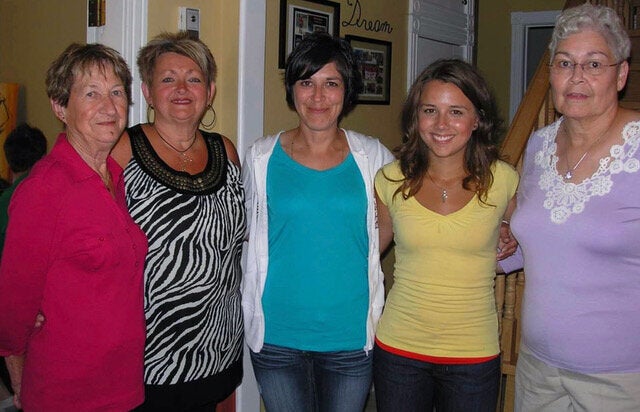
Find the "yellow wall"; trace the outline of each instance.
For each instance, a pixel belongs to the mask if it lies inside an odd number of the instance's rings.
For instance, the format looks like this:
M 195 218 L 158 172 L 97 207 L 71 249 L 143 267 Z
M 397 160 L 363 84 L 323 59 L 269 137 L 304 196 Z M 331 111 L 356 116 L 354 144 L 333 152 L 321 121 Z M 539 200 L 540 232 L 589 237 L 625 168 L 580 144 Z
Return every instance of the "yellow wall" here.
M 14 82 L 22 85 L 20 114 L 21 118 L 42 129 L 51 141 L 60 129 L 60 124 L 51 113 L 44 88 L 44 77 L 47 66 L 68 43 L 85 41 L 86 2 L 74 0 L 0 0 L 0 82 Z M 212 50 L 219 66 L 218 91 L 214 104 L 218 117 L 215 129 L 235 140 L 237 132 L 237 89 L 238 1 L 208 0 L 153 0 L 149 12 L 149 38 L 164 30 L 173 31 L 177 29 L 178 6 L 196 7 L 201 10 L 201 38 Z M 405 78 L 407 1 L 397 1 L 389 8 L 390 0 L 361 0 L 363 17 L 388 21 L 395 30 L 390 34 L 366 32 L 362 29 L 341 27 L 341 34 L 351 34 L 391 41 L 393 46 L 391 106 L 360 105 L 343 122 L 342 126 L 380 137 L 390 148 L 398 143 L 398 115 L 405 91 Z M 515 11 L 532 11 L 561 9 L 565 0 L 514 0 L 507 2 L 500 0 L 481 0 L 479 4 L 477 64 L 494 89 L 503 117 L 507 117 L 509 100 L 510 56 L 510 12 Z M 296 125 L 296 116 L 286 106 L 282 81 L 282 70 L 277 68 L 279 7 L 280 0 L 267 0 L 267 46 L 265 79 L 266 83 L 265 134 Z M 340 0 L 342 20 L 347 18 L 353 9 L 345 0 Z
M 16 83 L 21 84 L 19 114 L 19 121 L 27 121 L 33 126 L 40 128 L 49 139 L 49 147 L 61 129 L 61 123 L 54 117 L 50 108 L 44 85 L 46 71 L 51 61 L 57 57 L 67 45 L 73 42 L 84 42 L 86 38 L 86 2 L 75 0 L 57 0 L 53 1 L 31 0 L 0 0 L 0 82 Z
M 178 23 L 179 7 L 185 7 L 196 8 L 200 10 L 200 39 L 211 49 L 218 67 L 218 74 L 216 82 L 217 90 L 213 106 L 216 112 L 217 118 L 214 130 L 225 135 L 237 143 L 237 112 L 238 55 L 239 1 L 217 0 L 152 0 L 149 7 L 148 24 L 148 40 L 163 31 L 178 31 Z
M 511 12 L 520 11 L 524 12 L 533 11 L 558 10 L 563 8 L 565 0 L 513 0 L 509 1 L 499 0 L 479 0 L 478 21 L 478 30 L 477 65 L 495 92 L 502 117 L 507 121 L 509 116 L 511 49 Z
M 61 129 L 61 125 L 51 113 L 44 86 L 45 73 L 49 64 L 70 42 L 86 42 L 86 2 L 75 0 L 44 1 L 40 0 L 0 0 L 0 82 L 20 83 L 23 87 L 21 91 L 24 103 L 20 109 L 21 120 L 26 121 L 42 129 L 51 143 Z M 214 129 L 226 135 L 235 141 L 237 132 L 237 65 L 239 2 L 235 1 L 192 0 L 188 1 L 168 0 L 152 0 L 149 9 L 149 20 L 148 39 L 163 31 L 176 31 L 178 27 L 178 6 L 199 8 L 201 12 L 201 39 L 211 48 L 218 65 L 217 93 L 214 105 L 217 115 L 217 121 Z
M 362 9 L 362 17 L 373 21 L 377 20 L 388 21 L 393 29 L 391 34 L 384 32 L 377 33 L 354 27 L 340 27 L 340 36 L 354 35 L 392 42 L 392 60 L 390 105 L 358 105 L 342 122 L 340 126 L 380 138 L 390 149 L 400 143 L 399 122 L 399 115 L 405 94 L 406 73 L 405 73 L 408 2 L 398 1 L 390 7 L 390 0 L 361 0 Z M 298 120 L 296 114 L 288 108 L 285 99 L 285 89 L 283 83 L 283 70 L 278 68 L 279 10 L 280 0 L 267 0 L 267 20 L 265 74 L 265 120 L 264 133 L 269 134 L 297 126 Z M 348 5 L 347 0 L 341 0 L 341 20 L 348 20 L 353 11 L 353 7 Z

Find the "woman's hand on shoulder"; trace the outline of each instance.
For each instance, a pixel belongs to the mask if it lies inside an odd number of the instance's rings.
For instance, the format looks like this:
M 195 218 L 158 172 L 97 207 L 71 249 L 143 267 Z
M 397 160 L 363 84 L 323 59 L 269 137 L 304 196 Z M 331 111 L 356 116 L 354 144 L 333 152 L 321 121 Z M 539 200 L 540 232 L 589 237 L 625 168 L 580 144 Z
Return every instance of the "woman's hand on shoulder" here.
M 129 136 L 126 130 L 125 130 L 112 150 L 110 154 L 119 165 L 124 169 L 128 163 L 131 159 L 132 153 L 131 145 Z
M 221 135 L 225 146 L 226 152 L 228 159 L 238 166 L 240 166 L 240 162 L 238 153 L 233 142 L 225 136 Z

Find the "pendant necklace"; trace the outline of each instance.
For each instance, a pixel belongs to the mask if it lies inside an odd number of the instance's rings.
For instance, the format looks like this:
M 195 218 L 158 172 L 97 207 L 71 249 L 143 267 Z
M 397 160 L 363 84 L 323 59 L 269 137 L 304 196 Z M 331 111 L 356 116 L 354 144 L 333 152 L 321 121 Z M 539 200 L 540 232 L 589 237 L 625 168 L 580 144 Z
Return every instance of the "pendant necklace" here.
M 577 162 L 572 168 L 569 165 L 568 149 L 567 151 L 566 158 L 567 171 L 563 177 L 566 182 L 567 181 L 573 178 L 573 173 L 578 167 L 581 163 L 586 157 L 589 152 L 593 147 L 595 145 L 601 140 L 604 135 L 599 136 L 593 143 L 591 143 L 587 149 Z
M 156 129 L 155 124 L 151 125 L 164 143 L 165 143 L 171 148 L 177 152 L 181 161 L 181 171 L 185 173 L 187 169 L 187 165 L 193 162 L 193 158 L 186 153 L 194 146 L 197 137 L 197 132 L 194 132 L 194 136 L 191 142 L 187 148 L 183 150 L 177 148 L 161 135 L 157 128 Z
M 441 190 L 440 198 L 441 198 L 442 203 L 445 203 L 448 198 L 448 192 L 446 188 L 444 188 L 435 182 L 435 181 L 432 177 L 429 171 L 427 169 L 427 176 L 436 187 Z

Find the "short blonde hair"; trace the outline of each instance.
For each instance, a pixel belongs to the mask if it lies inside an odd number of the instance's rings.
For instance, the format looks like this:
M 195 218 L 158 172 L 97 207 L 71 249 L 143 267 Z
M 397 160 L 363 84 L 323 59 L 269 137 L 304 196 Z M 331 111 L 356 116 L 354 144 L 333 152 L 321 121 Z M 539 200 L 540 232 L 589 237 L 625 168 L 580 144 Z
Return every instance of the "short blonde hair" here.
M 196 63 L 204 75 L 208 85 L 216 81 L 217 67 L 213 56 L 210 50 L 202 41 L 191 38 L 187 32 L 181 31 L 182 32 L 172 33 L 164 32 L 157 36 L 139 51 L 137 58 L 137 65 L 143 82 L 150 86 L 152 80 L 157 59 L 161 54 L 172 52 L 189 58 Z

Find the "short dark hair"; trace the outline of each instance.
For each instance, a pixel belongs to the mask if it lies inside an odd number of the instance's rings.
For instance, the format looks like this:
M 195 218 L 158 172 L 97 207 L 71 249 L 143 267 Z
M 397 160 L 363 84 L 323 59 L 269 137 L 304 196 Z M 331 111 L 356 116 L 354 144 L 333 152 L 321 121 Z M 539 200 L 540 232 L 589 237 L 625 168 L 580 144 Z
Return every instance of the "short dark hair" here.
M 41 130 L 24 123 L 22 123 L 9 133 L 4 144 L 4 150 L 7 161 L 12 172 L 19 173 L 29 170 L 37 161 L 45 155 L 47 148 L 47 141 L 45 136 Z
M 342 112 L 339 117 L 340 119 L 347 114 L 355 107 L 358 94 L 362 92 L 363 85 L 362 78 L 358 68 L 356 57 L 349 43 L 345 40 L 338 37 L 334 37 L 325 32 L 315 32 L 307 35 L 298 43 L 287 59 L 284 79 L 286 90 L 286 99 L 290 109 L 295 110 L 293 91 L 296 81 L 308 79 L 330 62 L 335 63 L 338 71 L 343 78 L 345 93 Z

